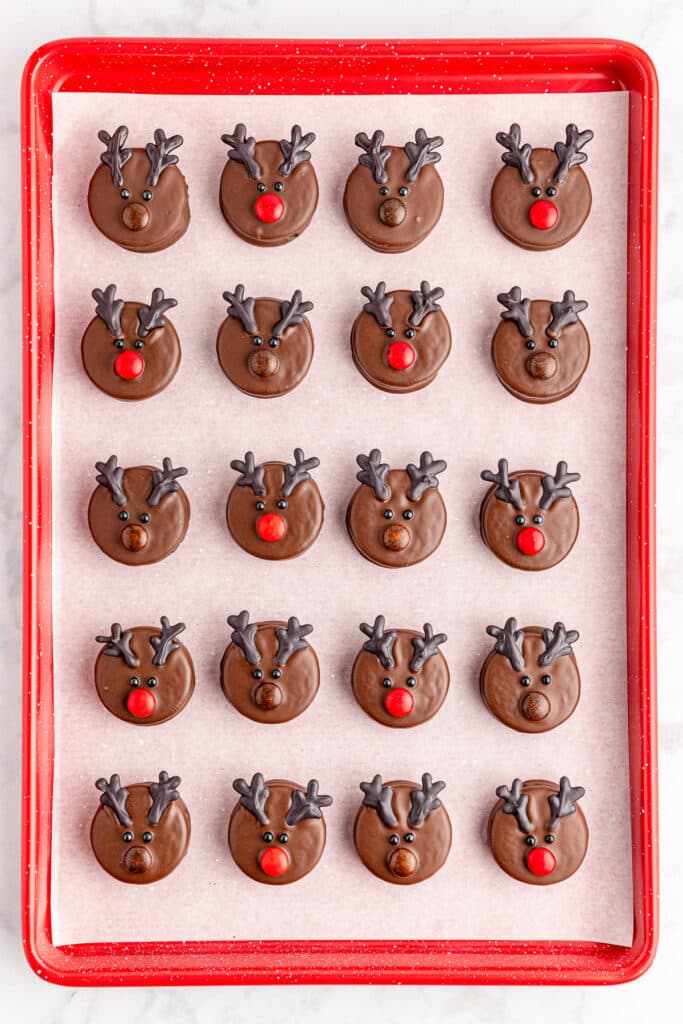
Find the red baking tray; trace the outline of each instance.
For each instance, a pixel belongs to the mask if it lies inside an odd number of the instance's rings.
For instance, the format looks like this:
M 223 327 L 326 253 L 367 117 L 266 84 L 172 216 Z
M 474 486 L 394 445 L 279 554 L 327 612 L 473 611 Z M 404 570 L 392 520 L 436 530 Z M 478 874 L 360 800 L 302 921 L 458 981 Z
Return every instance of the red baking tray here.
M 22 894 L 24 943 L 28 961 L 39 976 L 67 985 L 278 983 L 484 983 L 606 984 L 634 979 L 647 969 L 655 954 L 658 919 L 656 749 L 654 473 L 657 132 L 658 93 L 655 69 L 645 52 L 628 43 L 603 39 L 348 41 L 107 39 L 62 40 L 39 47 L 26 64 L 22 89 L 24 364 L 24 578 L 23 839 Z M 593 942 L 445 941 L 323 941 L 53 944 L 51 933 L 51 806 L 53 763 L 53 721 L 51 515 L 51 399 L 54 328 L 53 253 L 51 202 L 53 92 L 82 90 L 108 93 L 227 94 L 536 93 L 628 90 L 629 94 L 627 441 L 627 554 L 628 702 L 633 861 L 634 937 L 629 947 Z

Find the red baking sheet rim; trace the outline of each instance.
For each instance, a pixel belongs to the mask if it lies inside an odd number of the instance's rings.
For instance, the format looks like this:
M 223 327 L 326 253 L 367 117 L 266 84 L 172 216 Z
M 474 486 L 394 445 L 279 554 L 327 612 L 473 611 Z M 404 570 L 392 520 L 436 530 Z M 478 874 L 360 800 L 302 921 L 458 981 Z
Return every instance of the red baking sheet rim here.
M 90 38 L 53 41 L 35 51 L 26 64 L 22 86 L 23 283 L 24 327 L 24 633 L 22 910 L 24 947 L 29 964 L 40 977 L 66 985 L 393 983 L 607 984 L 635 979 L 649 967 L 655 954 L 658 927 L 657 776 L 655 646 L 655 352 L 658 88 L 655 69 L 648 55 L 630 43 L 601 39 L 502 40 L 239 40 Z M 537 93 L 629 90 L 627 442 L 627 551 L 628 707 L 633 861 L 634 937 L 630 947 L 593 942 L 450 941 L 213 941 L 53 945 L 51 935 L 51 804 L 54 743 L 51 586 L 51 388 L 54 329 L 53 247 L 51 209 L 52 135 L 51 94 L 58 91 L 226 94 Z

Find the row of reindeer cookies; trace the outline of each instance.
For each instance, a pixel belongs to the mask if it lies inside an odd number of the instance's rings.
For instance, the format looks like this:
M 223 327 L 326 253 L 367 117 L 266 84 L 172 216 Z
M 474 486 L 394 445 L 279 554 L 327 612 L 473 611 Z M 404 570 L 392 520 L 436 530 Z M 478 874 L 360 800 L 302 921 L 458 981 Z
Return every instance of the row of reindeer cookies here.
M 545 733 L 571 717 L 580 699 L 580 675 L 573 647 L 580 634 L 557 621 L 552 628 L 530 627 L 518 628 L 516 618 L 509 617 L 502 628 L 490 624 L 485 630 L 496 641 L 483 662 L 479 678 L 480 693 L 488 710 L 505 725 L 523 733 Z M 220 663 L 220 684 L 225 697 L 240 714 L 263 725 L 291 722 L 309 707 L 319 691 L 320 669 L 317 653 L 308 639 L 314 628 L 291 615 L 288 620 L 249 621 L 249 613 L 245 610 L 226 618 L 232 633 Z M 195 688 L 194 664 L 187 646 L 177 638 L 187 627 L 161 616 L 161 627 L 137 626 L 125 629 L 114 621 L 109 633 L 95 637 L 103 646 L 96 659 L 94 673 L 96 691 L 105 708 L 123 722 L 145 726 L 156 725 L 174 719 L 186 706 Z M 351 689 L 360 707 L 379 724 L 395 728 L 413 728 L 433 718 L 443 705 L 450 685 L 449 666 L 440 648 L 449 639 L 426 621 L 421 632 L 404 628 L 386 628 L 384 615 L 377 615 L 373 624 L 362 622 L 358 628 L 367 639 L 355 657 L 350 675 Z
M 358 455 L 357 487 L 347 506 L 346 524 L 349 537 L 360 554 L 380 567 L 397 568 L 412 566 L 431 556 L 440 544 L 447 526 L 446 505 L 439 490 L 439 478 L 448 463 L 423 450 L 418 465 L 410 463 L 403 469 L 390 469 L 377 448 Z M 96 487 L 89 502 L 88 518 L 91 535 L 104 553 L 127 566 L 156 563 L 174 552 L 184 539 L 190 522 L 190 501 L 177 479 L 188 473 L 186 467 L 173 467 L 170 458 L 164 458 L 161 469 L 145 465 L 123 468 L 114 454 L 105 462 L 97 462 Z M 480 529 L 482 540 L 497 557 L 513 568 L 531 571 L 545 570 L 561 562 L 573 548 L 579 532 L 579 509 L 569 485 L 581 479 L 579 473 L 568 472 L 566 461 L 558 462 L 554 474 L 533 470 L 509 473 L 507 460 L 499 459 L 497 472 L 485 470 L 480 476 L 491 484 L 480 505 Z M 229 464 L 239 475 L 229 492 L 226 508 L 227 529 L 235 542 L 250 555 L 269 560 L 289 559 L 301 555 L 315 543 L 324 521 L 324 501 L 310 472 L 320 465 L 318 457 L 308 457 L 297 447 L 293 463 L 274 461 L 257 464 L 252 451 Z
M 403 253 L 423 242 L 437 224 L 443 211 L 444 185 L 435 165 L 441 161 L 442 136 L 430 136 L 419 127 L 411 140 L 384 145 L 385 133 L 377 128 L 371 138 L 363 131 L 354 136 L 361 153 L 344 186 L 343 207 L 349 226 L 368 247 L 383 253 Z M 184 142 L 180 134 L 169 137 L 158 127 L 145 148 L 125 148 L 129 129 L 121 124 L 111 135 L 102 129 L 97 136 L 106 147 L 89 185 L 88 204 L 92 221 L 107 238 L 132 252 L 157 252 L 175 243 L 186 232 L 190 219 L 189 192 L 175 152 Z M 588 159 L 584 148 L 593 137 L 592 130 L 579 131 L 574 123 L 566 125 L 565 140 L 556 142 L 553 149 L 537 148 L 522 142 L 520 125 L 513 123 L 509 131 L 496 133 L 505 166 L 497 174 L 491 188 L 491 211 L 494 222 L 504 236 L 525 249 L 540 251 L 561 247 L 578 233 L 590 213 L 592 197 L 589 181 L 581 166 Z M 318 204 L 319 188 L 309 148 L 317 136 L 294 125 L 287 140 L 257 142 L 239 122 L 232 133 L 222 134 L 228 158 L 219 184 L 219 205 L 226 222 L 242 240 L 260 246 L 277 246 L 292 241 L 309 226 Z
M 492 339 L 491 356 L 499 380 L 513 397 L 535 404 L 553 403 L 573 393 L 586 371 L 590 356 L 589 334 L 579 316 L 589 304 L 565 289 L 562 299 L 529 299 L 517 285 L 497 297 L 504 309 Z M 433 382 L 451 351 L 451 328 L 439 302 L 445 291 L 423 280 L 418 290 L 398 289 L 387 293 L 385 281 L 360 288 L 366 302 L 352 324 L 350 342 L 353 361 L 365 380 L 385 392 L 399 394 L 416 392 Z M 147 399 L 161 392 L 175 377 L 182 355 L 176 328 L 166 313 L 178 304 L 160 288 L 154 288 L 149 303 L 116 299 L 116 285 L 110 284 L 104 289 L 94 289 L 95 313 L 82 338 L 81 351 L 85 372 L 98 388 L 114 398 L 131 401 Z M 297 289 L 289 300 L 248 296 L 243 283 L 222 294 L 227 304 L 227 317 L 219 327 L 216 345 L 218 361 L 226 377 L 243 393 L 260 398 L 278 397 L 292 392 L 305 378 L 314 356 L 314 334 L 307 315 L 314 307 Z
M 282 779 L 265 780 L 263 774 L 256 772 L 249 783 L 243 778 L 234 779 L 233 789 L 240 795 L 227 824 L 227 844 L 235 864 L 252 880 L 273 886 L 294 883 L 316 868 L 327 842 L 323 809 L 332 806 L 333 797 L 320 793 L 318 780 L 310 779 L 305 787 Z M 511 786 L 499 786 L 488 821 L 487 842 L 497 863 L 513 879 L 535 885 L 549 885 L 568 879 L 581 865 L 587 852 L 589 831 L 579 800 L 586 794 L 582 786 L 572 786 L 566 775 L 558 782 L 514 779 Z M 91 845 L 97 861 L 114 879 L 131 884 L 149 884 L 165 878 L 180 864 L 189 847 L 191 828 L 190 813 L 179 792 L 180 778 L 161 771 L 157 782 L 134 783 L 124 787 L 116 773 L 95 783 L 102 796 L 91 826 Z M 370 781 L 359 783 L 364 796 L 353 826 L 354 845 L 363 864 L 380 880 L 397 885 L 412 885 L 428 879 L 443 867 L 451 848 L 453 826 L 440 796 L 446 785 L 425 772 L 420 784 L 402 779 L 384 783 L 379 773 Z

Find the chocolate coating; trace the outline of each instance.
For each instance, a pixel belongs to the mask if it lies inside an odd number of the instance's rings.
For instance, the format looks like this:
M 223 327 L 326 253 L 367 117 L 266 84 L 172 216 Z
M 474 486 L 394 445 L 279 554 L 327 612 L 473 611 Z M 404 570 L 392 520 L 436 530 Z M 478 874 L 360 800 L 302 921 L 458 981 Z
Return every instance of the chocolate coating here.
M 450 677 L 446 659 L 440 651 L 426 660 L 422 668 L 418 670 L 410 669 L 410 662 L 414 655 L 412 639 L 423 635 L 411 630 L 399 629 L 393 648 L 394 668 L 385 669 L 375 654 L 361 649 L 353 664 L 351 681 L 354 695 L 364 711 L 381 724 L 394 728 L 409 728 L 419 725 L 433 717 L 441 707 L 448 692 Z M 387 709 L 387 697 L 398 689 L 407 689 L 414 702 L 411 712 L 402 717 L 393 716 Z M 405 681 L 409 678 L 416 679 L 416 685 L 409 687 Z M 382 682 L 386 679 L 391 679 L 392 687 L 385 687 Z
M 244 550 L 257 557 L 272 560 L 279 560 L 297 557 L 305 551 L 315 542 L 322 527 L 324 516 L 324 504 L 317 485 L 312 478 L 297 485 L 287 500 L 287 509 L 279 509 L 277 503 L 282 497 L 281 491 L 284 481 L 284 462 L 269 462 L 264 464 L 264 475 L 265 495 L 256 497 L 251 488 L 234 484 L 228 496 L 226 511 L 228 529 L 233 538 Z M 278 540 L 268 541 L 261 538 L 257 531 L 258 521 L 266 515 L 276 515 L 284 522 L 284 535 Z M 264 510 L 256 510 L 256 502 L 264 502 Z
M 273 335 L 273 329 L 281 318 L 281 301 L 273 298 L 259 298 L 255 301 L 254 316 L 263 345 L 257 348 L 253 343 L 253 335 L 246 332 L 241 322 L 234 317 L 227 316 L 219 330 L 217 340 L 217 354 L 222 370 L 235 386 L 245 393 L 255 397 L 270 398 L 290 392 L 302 381 L 309 369 L 314 353 L 313 334 L 309 320 L 304 316 L 302 323 L 285 329 L 276 348 L 270 348 L 268 344 Z

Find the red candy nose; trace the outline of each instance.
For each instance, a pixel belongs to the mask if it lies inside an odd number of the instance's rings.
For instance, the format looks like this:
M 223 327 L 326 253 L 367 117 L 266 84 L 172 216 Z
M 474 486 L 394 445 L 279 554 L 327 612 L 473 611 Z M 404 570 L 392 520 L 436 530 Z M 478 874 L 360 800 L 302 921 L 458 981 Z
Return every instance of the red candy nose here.
M 545 548 L 545 536 L 541 531 L 533 527 L 526 527 L 517 534 L 516 541 L 517 546 L 521 553 L 531 556 L 538 554 Z
M 416 353 L 412 345 L 406 342 L 401 341 L 397 342 L 393 342 L 389 347 L 386 354 L 386 361 L 391 368 L 398 370 L 405 370 L 411 367 L 414 362 L 416 357 Z
M 552 228 L 556 225 L 559 215 L 558 210 L 553 202 L 544 199 L 533 203 L 529 210 L 528 214 L 531 225 L 535 228 L 542 230 L 547 230 Z
M 134 688 L 129 693 L 126 702 L 126 707 L 129 713 L 135 717 L 142 719 L 147 718 L 152 715 L 156 707 L 156 699 L 153 693 L 146 689 Z
M 132 350 L 125 350 L 116 355 L 114 366 L 114 370 L 117 375 L 125 380 L 132 380 L 137 378 L 142 374 L 145 365 L 143 357 L 137 352 Z
M 261 852 L 259 859 L 259 863 L 262 871 L 270 877 L 278 877 L 284 874 L 288 868 L 289 864 L 289 857 L 286 851 L 280 847 L 269 847 Z
M 287 525 L 284 519 L 279 515 L 275 513 L 267 513 L 259 518 L 256 525 L 257 532 L 260 538 L 267 542 L 277 542 L 283 538 L 287 529 Z
M 404 688 L 395 688 L 390 690 L 385 699 L 385 708 L 392 717 L 400 718 L 405 717 L 412 712 L 414 705 L 414 699 L 412 693 L 408 690 Z
M 273 223 L 279 221 L 283 215 L 285 207 L 282 199 L 276 194 L 267 192 L 262 194 L 256 199 L 253 209 L 257 218 L 263 222 L 268 223 Z
M 528 869 L 535 875 L 539 877 L 547 876 L 553 872 L 556 866 L 556 859 L 551 850 L 545 847 L 535 847 L 528 853 L 526 861 Z

